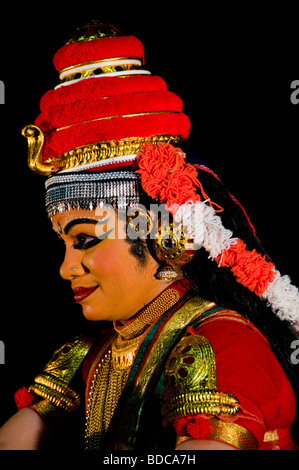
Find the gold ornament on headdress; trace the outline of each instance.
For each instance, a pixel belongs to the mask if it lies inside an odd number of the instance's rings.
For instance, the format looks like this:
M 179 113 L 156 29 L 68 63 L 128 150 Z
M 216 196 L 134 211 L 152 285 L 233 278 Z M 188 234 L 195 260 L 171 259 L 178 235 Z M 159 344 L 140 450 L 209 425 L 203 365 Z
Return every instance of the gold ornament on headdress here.
M 70 169 L 85 165 L 92 164 L 117 157 L 124 157 L 137 154 L 145 143 L 170 143 L 177 146 L 182 144 L 182 138 L 179 136 L 165 135 L 157 135 L 149 137 L 139 137 L 125 138 L 118 140 L 104 141 L 83 146 L 66 152 L 61 156 L 49 159 L 43 159 L 41 153 L 44 141 L 44 135 L 41 129 L 34 125 L 28 125 L 22 129 L 22 135 L 27 138 L 28 144 L 28 165 L 31 170 L 42 175 L 47 176 L 62 170 Z

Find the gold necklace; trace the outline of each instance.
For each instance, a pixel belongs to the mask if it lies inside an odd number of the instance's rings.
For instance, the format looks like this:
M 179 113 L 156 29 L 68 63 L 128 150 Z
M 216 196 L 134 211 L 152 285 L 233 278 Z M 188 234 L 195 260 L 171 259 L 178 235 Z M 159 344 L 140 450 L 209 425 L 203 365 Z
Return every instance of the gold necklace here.
M 166 311 L 176 304 L 180 298 L 178 291 L 173 288 L 169 288 L 164 291 L 138 314 L 124 325 L 120 325 L 114 321 L 114 328 L 118 334 L 112 340 L 110 349 L 99 362 L 95 371 L 91 385 L 87 407 L 86 414 L 85 448 L 92 450 L 99 450 L 103 444 L 106 433 L 108 429 L 117 404 L 127 381 L 138 350 L 143 340 L 146 330 Z
M 130 339 L 126 339 L 119 335 L 115 339 L 112 344 L 112 366 L 114 370 L 122 370 L 132 366 L 133 363 L 136 356 L 137 351 L 140 345 L 143 335 L 138 336 L 135 338 Z
M 143 333 L 146 328 L 150 326 L 166 311 L 176 304 L 179 300 L 180 296 L 177 290 L 173 288 L 169 288 L 163 291 L 162 291 L 160 295 L 147 305 L 141 312 L 136 315 L 130 320 L 125 323 L 125 325 L 122 325 L 117 322 L 114 322 L 114 329 L 123 337 L 129 339 L 133 338 Z
M 129 340 L 125 339 L 118 335 L 112 342 L 111 347 L 99 363 L 95 371 L 89 394 L 86 416 L 85 449 L 98 450 L 102 445 L 116 407 L 127 380 L 139 347 L 142 341 L 143 335 Z

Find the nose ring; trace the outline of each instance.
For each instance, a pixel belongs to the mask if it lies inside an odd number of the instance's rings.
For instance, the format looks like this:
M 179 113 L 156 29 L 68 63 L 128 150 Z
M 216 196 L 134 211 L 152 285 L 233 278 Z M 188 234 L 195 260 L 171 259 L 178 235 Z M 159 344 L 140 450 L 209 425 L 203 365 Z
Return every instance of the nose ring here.
M 73 267 L 72 266 L 71 271 L 75 272 L 73 271 L 76 271 L 77 267 Z

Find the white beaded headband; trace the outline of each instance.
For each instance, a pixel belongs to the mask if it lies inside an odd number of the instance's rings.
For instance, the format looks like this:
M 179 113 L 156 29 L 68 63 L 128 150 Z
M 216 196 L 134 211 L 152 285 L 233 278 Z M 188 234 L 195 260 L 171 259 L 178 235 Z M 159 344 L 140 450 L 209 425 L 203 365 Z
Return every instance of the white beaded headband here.
M 46 183 L 46 208 L 49 218 L 58 213 L 69 211 L 71 209 L 83 209 L 94 210 L 98 207 L 107 204 L 122 210 L 128 206 L 132 207 L 138 204 L 140 197 L 140 176 L 134 172 L 130 171 L 119 171 L 115 172 L 63 174 L 50 177 Z

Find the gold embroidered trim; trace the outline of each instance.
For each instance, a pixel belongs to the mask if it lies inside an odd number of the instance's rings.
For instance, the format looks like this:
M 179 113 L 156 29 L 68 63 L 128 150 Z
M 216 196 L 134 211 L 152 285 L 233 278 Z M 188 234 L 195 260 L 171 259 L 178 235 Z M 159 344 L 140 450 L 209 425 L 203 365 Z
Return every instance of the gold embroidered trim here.
M 277 428 L 276 430 L 266 432 L 264 435 L 263 442 L 266 443 L 271 442 L 271 449 L 274 450 L 280 450 L 280 441 Z
M 240 314 L 234 311 L 227 309 L 223 309 L 223 310 L 216 312 L 215 312 L 211 314 L 200 323 L 200 326 L 205 325 L 216 320 L 223 320 L 232 321 L 248 325 L 249 322 Z
M 264 434 L 263 442 L 268 442 L 279 441 L 279 438 L 277 430 L 272 430 L 274 431 L 269 431 Z
M 258 449 L 258 443 L 254 436 L 245 428 L 235 423 L 231 423 L 220 420 L 213 419 L 211 420 L 212 430 L 208 439 L 211 439 L 221 441 L 231 445 L 240 450 L 254 450 Z
M 221 420 L 216 418 L 213 418 L 208 421 L 211 426 L 211 430 L 210 434 L 203 439 L 213 440 L 223 442 L 234 447 L 239 450 L 254 450 L 258 449 L 258 443 L 255 437 L 245 428 L 235 423 L 227 422 Z M 176 446 L 187 440 L 193 439 L 190 436 L 186 435 L 177 438 Z
M 139 416 L 136 412 L 136 404 L 142 403 L 143 398 L 147 390 L 147 387 L 157 364 L 161 361 L 161 357 L 165 351 L 169 351 L 169 345 L 173 340 L 173 335 L 185 328 L 196 318 L 201 316 L 205 312 L 214 307 L 216 303 L 205 300 L 198 296 L 187 301 L 181 308 L 177 310 L 174 314 L 165 324 L 159 334 L 159 336 L 153 345 L 144 365 L 136 380 L 136 384 L 129 398 L 125 411 L 121 417 L 118 430 L 116 435 L 115 450 L 127 450 L 134 449 L 138 425 L 138 420 Z
M 162 409 L 163 419 L 163 423 L 166 427 L 176 419 L 182 416 L 201 414 L 212 416 L 233 416 L 237 414 L 240 408 L 239 402 L 234 395 L 227 393 L 223 393 L 217 390 L 216 377 L 216 364 L 214 352 L 212 347 L 208 340 L 204 337 L 199 335 L 192 335 L 183 337 L 181 340 L 168 358 L 165 371 L 165 384 L 163 394 L 163 405 Z

